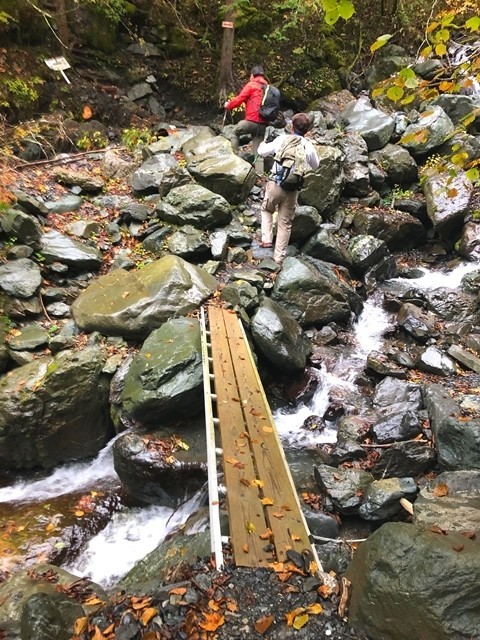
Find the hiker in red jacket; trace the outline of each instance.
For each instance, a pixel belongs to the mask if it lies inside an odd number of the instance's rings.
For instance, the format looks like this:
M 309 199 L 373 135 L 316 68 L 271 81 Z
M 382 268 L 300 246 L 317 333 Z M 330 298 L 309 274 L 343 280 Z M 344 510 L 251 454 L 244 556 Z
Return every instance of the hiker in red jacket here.
M 245 85 L 237 96 L 225 102 L 224 108 L 231 111 L 243 104 L 245 105 L 245 118 L 236 125 L 230 138 L 234 151 L 237 152 L 240 145 L 240 136 L 250 135 L 252 140 L 252 152 L 257 159 L 257 150 L 260 143 L 263 140 L 268 122 L 259 115 L 259 110 L 262 102 L 263 92 L 263 85 L 267 85 L 268 83 L 264 76 L 264 69 L 260 66 L 255 66 L 252 69 L 249 81 Z M 263 161 L 260 161 L 260 167 L 255 166 L 257 170 L 263 171 Z

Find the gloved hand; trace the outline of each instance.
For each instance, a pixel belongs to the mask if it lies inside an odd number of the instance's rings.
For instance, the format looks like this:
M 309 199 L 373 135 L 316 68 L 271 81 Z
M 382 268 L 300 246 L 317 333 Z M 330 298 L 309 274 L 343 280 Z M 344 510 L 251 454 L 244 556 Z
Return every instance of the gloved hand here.
M 269 125 L 266 129 L 264 137 L 264 142 L 268 143 L 273 141 L 277 136 L 278 135 L 277 131 L 274 127 L 270 126 Z

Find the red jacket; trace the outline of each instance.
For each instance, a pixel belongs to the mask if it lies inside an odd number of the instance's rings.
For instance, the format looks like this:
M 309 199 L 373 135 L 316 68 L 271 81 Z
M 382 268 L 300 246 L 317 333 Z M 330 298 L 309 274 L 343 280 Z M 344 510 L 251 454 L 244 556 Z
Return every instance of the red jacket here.
M 225 106 L 226 109 L 231 110 L 236 108 L 244 103 L 245 105 L 245 119 L 249 121 L 258 122 L 264 124 L 268 124 L 268 121 L 260 117 L 258 112 L 261 105 L 263 96 L 262 85 L 268 84 L 267 80 L 262 76 L 256 76 L 254 80 L 249 81 L 242 89 L 239 94 L 230 100 Z

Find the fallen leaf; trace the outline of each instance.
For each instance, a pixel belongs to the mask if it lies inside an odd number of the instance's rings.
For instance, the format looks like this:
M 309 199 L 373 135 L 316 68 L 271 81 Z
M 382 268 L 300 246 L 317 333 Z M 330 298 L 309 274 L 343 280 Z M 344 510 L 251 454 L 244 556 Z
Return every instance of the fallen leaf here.
M 306 611 L 305 610 L 302 606 L 291 611 L 286 613 L 285 616 L 287 623 L 288 626 L 293 626 L 294 621 L 297 616 L 304 613 Z
M 104 601 L 103 601 L 96 596 L 92 596 L 86 600 L 83 604 L 87 606 L 93 606 L 101 604 L 103 604 Z
M 199 623 L 199 626 L 206 631 L 216 631 L 220 626 L 224 624 L 224 619 L 223 615 L 217 612 L 211 614 L 207 613 L 203 613 L 205 620 Z
M 447 533 L 438 526 L 434 525 L 430 525 L 428 528 L 428 530 L 434 533 L 441 534 L 445 534 Z
M 76 634 L 80 634 L 86 631 L 88 627 L 88 618 L 86 617 L 83 617 L 76 619 L 74 626 L 74 631 Z
M 273 428 L 269 426 L 263 426 L 262 429 L 265 433 L 273 433 Z
M 247 521 L 246 524 L 246 531 L 249 533 L 254 533 L 256 532 L 256 528 L 254 524 L 250 521 Z
M 247 543 L 242 546 L 242 550 L 246 553 L 249 553 L 249 545 Z
M 291 536 L 290 537 L 292 541 L 300 541 L 301 539 L 301 537 L 296 534 L 291 534 Z
M 267 506 L 272 506 L 274 503 L 272 499 L 268 497 L 264 497 L 261 501 L 262 505 Z
M 461 534 L 470 539 L 474 539 L 476 537 L 476 533 L 473 531 L 462 531 Z
M 323 612 L 323 608 L 321 604 L 319 603 L 313 603 L 306 608 L 307 613 L 315 615 L 319 615 Z
M 268 629 L 269 629 L 272 624 L 274 620 L 274 618 L 272 615 L 268 615 L 259 619 L 254 623 L 254 627 L 256 631 L 262 635 L 264 635 Z
M 227 601 L 226 608 L 231 612 L 237 612 L 238 610 L 238 604 L 234 601 L 229 601 L 228 603 Z
M 284 517 L 285 514 L 281 512 L 273 512 L 272 515 L 276 518 L 280 519 Z
M 187 589 L 184 587 L 176 587 L 178 588 L 174 588 L 169 591 L 169 595 L 178 595 L 182 596 L 186 593 Z
M 220 608 L 218 604 L 214 599 L 210 599 L 208 603 L 209 608 L 213 611 L 219 611 Z
M 267 528 L 265 532 L 261 534 L 259 534 L 260 539 L 265 540 L 270 539 L 270 538 L 273 534 L 272 530 L 269 528 Z
M 84 120 L 88 120 L 92 117 L 93 113 L 91 107 L 88 105 L 84 105 L 82 112 L 82 116 Z
M 453 546 L 453 550 L 456 550 L 454 551 L 459 552 L 463 550 L 464 549 L 464 545 L 462 544 L 458 544 Z
M 309 615 L 307 613 L 303 613 L 295 617 L 295 618 L 292 625 L 294 629 L 298 630 L 302 628 L 307 623 L 309 619 Z
M 252 486 L 256 486 L 260 488 L 263 488 L 264 484 L 265 484 L 264 481 L 263 481 L 259 479 L 255 479 L 250 482 L 250 483 Z
M 439 483 L 434 487 L 433 492 L 434 496 L 437 497 L 442 497 L 448 495 L 449 489 L 448 491 L 448 486 L 444 483 Z
M 140 619 L 143 625 L 147 626 L 150 621 L 157 615 L 158 611 L 155 607 L 148 607 L 143 611 Z
M 106 640 L 106 638 L 101 631 L 98 626 L 95 626 L 95 632 L 93 638 L 92 636 L 92 640 Z
M 238 464 L 239 462 L 236 458 L 230 457 L 226 457 L 225 460 L 228 463 L 233 465 L 234 466 Z

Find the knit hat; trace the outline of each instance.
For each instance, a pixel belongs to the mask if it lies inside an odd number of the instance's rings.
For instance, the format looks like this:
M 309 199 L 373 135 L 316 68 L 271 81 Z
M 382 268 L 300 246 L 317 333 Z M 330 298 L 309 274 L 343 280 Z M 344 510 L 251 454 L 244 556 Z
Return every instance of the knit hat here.
M 258 65 L 259 66 L 254 66 L 251 71 L 251 75 L 255 77 L 256 76 L 263 76 L 264 74 L 264 70 L 262 66 Z

